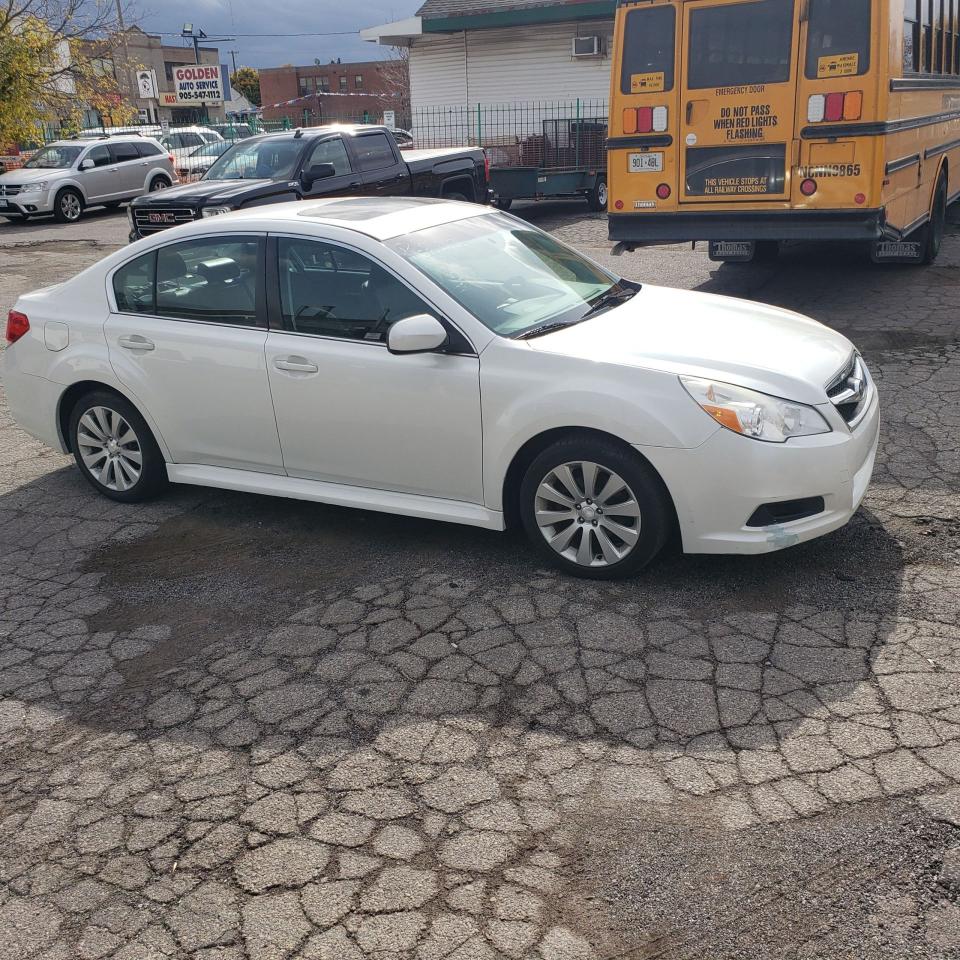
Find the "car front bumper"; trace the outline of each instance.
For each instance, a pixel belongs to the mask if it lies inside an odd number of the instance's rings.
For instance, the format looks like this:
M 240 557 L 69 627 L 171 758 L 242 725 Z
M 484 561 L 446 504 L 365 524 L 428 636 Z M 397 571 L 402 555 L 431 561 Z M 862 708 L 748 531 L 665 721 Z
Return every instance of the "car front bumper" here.
M 0 197 L 0 215 L 31 215 L 49 213 L 53 211 L 53 201 L 56 191 L 50 190 L 33 192 L 22 192 L 9 196 Z
M 864 419 L 851 431 L 829 404 L 819 408 L 834 428 L 832 433 L 793 439 L 784 444 L 768 443 L 746 438 L 722 428 L 696 449 L 636 448 L 656 467 L 672 495 L 678 516 L 684 552 L 699 554 L 759 554 L 772 552 L 820 537 L 845 525 L 858 510 L 871 480 L 878 445 L 880 416 L 876 389 Z M 767 504 L 822 497 L 825 510 L 804 519 L 761 527 L 746 526 L 756 509 Z

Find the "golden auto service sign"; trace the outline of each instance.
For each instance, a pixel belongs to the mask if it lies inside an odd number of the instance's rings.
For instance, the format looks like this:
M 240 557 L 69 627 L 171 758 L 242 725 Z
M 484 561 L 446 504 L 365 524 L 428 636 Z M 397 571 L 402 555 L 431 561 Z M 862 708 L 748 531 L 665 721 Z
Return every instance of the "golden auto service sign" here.
M 222 74 L 219 64 L 180 65 L 173 69 L 172 76 L 177 104 L 187 104 L 218 103 L 223 102 Z

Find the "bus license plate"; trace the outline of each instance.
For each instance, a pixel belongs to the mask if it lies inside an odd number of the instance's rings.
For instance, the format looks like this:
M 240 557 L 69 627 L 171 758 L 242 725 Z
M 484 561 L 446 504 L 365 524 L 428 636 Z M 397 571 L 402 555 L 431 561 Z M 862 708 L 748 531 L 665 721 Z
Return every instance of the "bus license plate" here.
M 664 156 L 662 152 L 653 152 L 649 153 L 629 153 L 629 172 L 662 172 L 663 168 L 663 158 Z

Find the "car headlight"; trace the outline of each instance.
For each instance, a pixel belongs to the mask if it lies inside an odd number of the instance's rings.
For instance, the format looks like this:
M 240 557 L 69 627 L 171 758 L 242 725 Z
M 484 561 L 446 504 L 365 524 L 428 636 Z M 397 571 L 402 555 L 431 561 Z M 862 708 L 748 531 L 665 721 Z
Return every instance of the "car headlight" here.
M 232 212 L 233 208 L 224 204 L 223 206 L 219 206 L 207 207 L 202 209 L 202 217 L 211 217 L 229 213 Z
M 48 187 L 48 181 L 35 181 L 26 184 L 21 187 L 20 193 L 32 193 L 45 191 Z
M 793 437 L 817 435 L 831 432 L 831 427 L 814 407 L 781 399 L 730 384 L 692 377 L 679 377 L 683 387 L 705 412 L 725 428 L 747 437 L 767 442 L 783 443 Z

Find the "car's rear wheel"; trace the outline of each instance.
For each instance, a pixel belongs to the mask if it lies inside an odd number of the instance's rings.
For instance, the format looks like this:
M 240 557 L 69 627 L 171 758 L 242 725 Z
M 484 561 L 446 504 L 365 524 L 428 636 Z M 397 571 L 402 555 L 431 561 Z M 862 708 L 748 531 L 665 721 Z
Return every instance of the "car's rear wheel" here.
M 670 532 L 672 514 L 668 495 L 657 473 L 637 454 L 609 440 L 576 436 L 557 442 L 545 450 L 528 467 L 520 490 L 520 513 L 529 538 L 540 553 L 559 568 L 574 575 L 596 579 L 614 579 L 629 576 L 641 570 L 660 552 Z
M 150 192 L 154 192 L 168 188 L 172 182 L 162 175 L 159 175 L 151 181 L 149 189 Z
M 53 211 L 55 219 L 61 223 L 72 223 L 78 221 L 82 214 L 84 205 L 82 197 L 79 192 L 71 188 L 65 188 L 56 195 Z
M 124 502 L 137 502 L 154 497 L 164 489 L 168 482 L 163 456 L 147 424 L 133 405 L 117 394 L 107 391 L 93 391 L 80 399 L 71 413 L 69 431 L 71 445 L 77 465 L 88 482 L 99 492 L 112 499 Z
M 606 180 L 600 179 L 587 196 L 589 206 L 592 211 L 598 212 L 602 212 L 607 209 L 608 197 L 608 190 Z
M 500 210 L 507 211 L 511 208 L 513 202 L 512 198 L 505 198 L 497 197 L 494 202 L 495 206 Z

